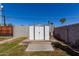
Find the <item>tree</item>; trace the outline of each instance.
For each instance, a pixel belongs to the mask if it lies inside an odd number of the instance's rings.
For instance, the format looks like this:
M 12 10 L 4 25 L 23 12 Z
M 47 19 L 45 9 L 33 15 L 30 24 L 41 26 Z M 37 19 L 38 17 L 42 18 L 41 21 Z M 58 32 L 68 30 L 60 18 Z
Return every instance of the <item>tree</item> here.
M 62 18 L 59 20 L 61 23 L 62 24 L 66 22 L 66 18 Z
M 53 25 L 53 22 L 50 22 L 48 19 L 48 24 L 51 25 Z
M 52 25 L 53 25 L 52 21 L 51 24 Z
M 13 26 L 10 22 L 8 25 L 9 26 Z
M 48 19 L 48 24 L 49 26 L 50 22 Z
M 0 25 L 1 27 L 1 23 Z

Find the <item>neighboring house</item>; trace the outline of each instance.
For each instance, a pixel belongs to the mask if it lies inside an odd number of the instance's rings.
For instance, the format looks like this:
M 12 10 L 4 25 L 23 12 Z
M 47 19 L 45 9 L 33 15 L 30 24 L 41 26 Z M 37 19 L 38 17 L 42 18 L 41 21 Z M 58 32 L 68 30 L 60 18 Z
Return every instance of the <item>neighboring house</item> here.
M 54 32 L 54 36 L 60 39 L 60 40 L 65 42 L 66 43 L 67 43 L 72 46 L 77 47 L 79 46 L 79 24 L 71 24 L 73 25 L 64 26 L 55 28 Z M 67 31 L 68 29 L 68 33 Z

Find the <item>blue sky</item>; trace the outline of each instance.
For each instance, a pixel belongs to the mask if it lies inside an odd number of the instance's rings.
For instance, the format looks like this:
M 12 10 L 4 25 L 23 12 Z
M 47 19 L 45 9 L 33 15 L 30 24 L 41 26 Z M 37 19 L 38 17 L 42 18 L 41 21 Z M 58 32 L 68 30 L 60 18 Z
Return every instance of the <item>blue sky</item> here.
M 25 3 L 24 4 L 22 3 L 7 3 L 5 4 L 4 2 L 3 6 L 4 4 L 3 14 L 5 14 L 6 18 L 7 22 L 6 20 L 7 23 L 11 23 L 15 25 L 25 25 L 40 24 L 47 24 L 48 19 L 49 20 L 54 23 L 55 26 L 61 26 L 69 24 L 72 24 L 79 23 L 79 4 L 75 3 L 77 4 L 71 3 L 73 4 L 68 3 L 70 4 L 66 3 L 62 3 L 64 4 L 59 3 L 58 5 L 58 3 L 44 4 L 45 3 L 41 4 L 36 4 L 32 3 L 34 4 L 27 3 L 29 4 Z M 62 25 L 59 21 L 60 17 L 61 18 L 65 18 L 68 20 Z

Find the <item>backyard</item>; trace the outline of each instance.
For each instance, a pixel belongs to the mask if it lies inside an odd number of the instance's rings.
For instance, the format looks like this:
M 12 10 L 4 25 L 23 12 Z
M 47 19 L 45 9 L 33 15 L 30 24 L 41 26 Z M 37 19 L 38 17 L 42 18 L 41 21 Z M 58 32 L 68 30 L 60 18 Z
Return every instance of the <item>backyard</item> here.
M 55 49 L 55 51 L 39 51 L 35 52 L 29 51 L 31 52 L 25 52 L 25 49 L 28 47 L 25 45 L 19 45 L 19 43 L 25 39 L 27 38 L 25 37 L 20 37 L 22 38 L 17 38 L 10 42 L 2 44 L 0 44 L 0 56 L 67 56 L 68 54 L 64 51 L 58 48 Z

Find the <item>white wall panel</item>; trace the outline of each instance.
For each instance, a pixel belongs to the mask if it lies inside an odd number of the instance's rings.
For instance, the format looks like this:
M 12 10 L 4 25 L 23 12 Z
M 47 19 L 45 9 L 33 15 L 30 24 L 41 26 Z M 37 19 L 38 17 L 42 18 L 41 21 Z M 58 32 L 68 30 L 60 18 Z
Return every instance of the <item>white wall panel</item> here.
M 45 26 L 45 40 L 49 40 L 49 26 Z
M 39 34 L 40 30 L 39 26 L 35 26 L 35 40 L 40 40 L 40 38 Z
M 34 40 L 34 26 L 29 26 L 29 38 L 30 40 Z

